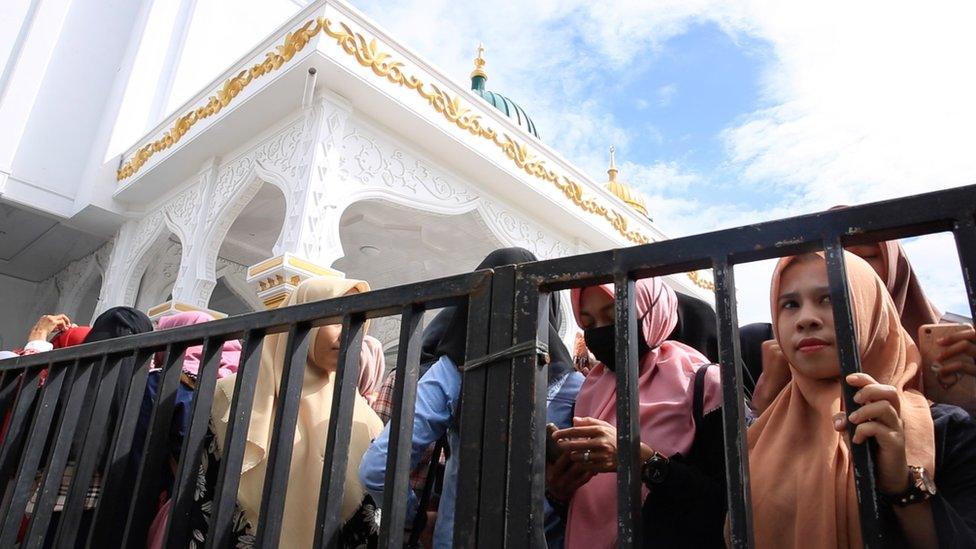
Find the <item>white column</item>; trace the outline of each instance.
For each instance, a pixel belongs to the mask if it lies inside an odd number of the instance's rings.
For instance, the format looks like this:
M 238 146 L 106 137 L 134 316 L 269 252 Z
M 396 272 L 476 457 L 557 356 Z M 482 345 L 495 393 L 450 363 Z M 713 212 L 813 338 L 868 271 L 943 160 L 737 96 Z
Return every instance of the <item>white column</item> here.
M 300 179 L 293 190 L 281 237 L 274 249 L 275 256 L 250 267 L 247 280 L 267 307 L 272 308 L 281 304 L 301 281 L 313 276 L 344 276 L 330 267 L 343 253 L 339 234 L 340 204 L 343 193 L 338 177 L 340 144 L 346 122 L 351 112 L 351 106 L 342 99 L 330 94 L 317 97 L 306 113 L 305 153 L 300 160 L 302 166 Z

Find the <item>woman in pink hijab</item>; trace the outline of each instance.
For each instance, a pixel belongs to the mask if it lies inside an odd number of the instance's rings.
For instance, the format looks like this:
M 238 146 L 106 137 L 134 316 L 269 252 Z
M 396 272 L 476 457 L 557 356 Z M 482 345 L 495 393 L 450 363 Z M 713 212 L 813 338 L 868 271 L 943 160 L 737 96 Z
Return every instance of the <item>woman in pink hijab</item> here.
M 190 311 L 160 318 L 158 322 L 158 330 L 162 330 L 209 322 L 215 320 L 213 316 L 201 311 Z M 217 377 L 220 379 L 236 372 L 240 358 L 241 346 L 239 340 L 228 340 L 223 344 Z M 182 371 L 195 379 L 198 374 L 203 348 L 202 346 L 188 347 L 184 354 Z M 163 367 L 164 353 L 156 353 L 155 362 L 156 368 Z
M 638 326 L 638 411 L 641 447 L 644 540 L 649 546 L 722 546 L 725 509 L 725 475 L 719 367 L 707 367 L 708 360 L 692 347 L 666 339 L 677 324 L 677 295 L 658 278 L 638 280 L 635 285 Z M 613 284 L 606 284 L 572 291 L 572 307 L 589 349 L 599 362 L 590 371 L 577 397 L 573 427 L 552 434 L 564 452 L 547 470 L 549 502 L 568 510 L 566 547 L 591 549 L 616 547 L 617 536 L 617 484 L 616 383 Z
M 363 339 L 360 364 L 361 366 L 358 384 L 359 393 L 367 400 L 371 407 L 376 399 L 385 371 L 385 358 L 381 342 L 374 337 L 366 335 Z

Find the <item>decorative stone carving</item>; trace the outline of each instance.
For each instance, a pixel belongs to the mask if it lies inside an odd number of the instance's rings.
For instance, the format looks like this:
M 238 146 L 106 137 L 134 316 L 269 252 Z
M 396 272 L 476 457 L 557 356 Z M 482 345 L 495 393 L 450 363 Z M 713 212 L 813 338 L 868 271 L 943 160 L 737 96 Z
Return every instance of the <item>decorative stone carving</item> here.
M 135 285 L 138 291 L 134 301 L 137 308 L 145 310 L 165 301 L 176 283 L 183 257 L 182 244 L 166 238 L 154 247 L 146 255 L 145 265 L 140 273 Z
M 137 254 L 142 251 L 144 251 L 159 234 L 163 228 L 163 213 L 161 209 L 157 209 L 139 221 L 136 227 L 135 234 L 135 238 L 128 244 L 128 250 L 132 253 Z
M 86 293 L 97 281 L 101 275 L 96 259 L 96 254 L 91 254 L 71 263 L 54 276 L 54 282 L 59 294 L 58 302 L 56 309 L 73 319 L 77 316 L 79 306 Z
M 472 205 L 479 198 L 465 185 L 444 174 L 424 160 L 400 148 L 368 134 L 358 127 L 353 127 L 343 138 L 340 165 L 340 174 L 345 180 L 358 181 L 361 185 L 390 189 L 420 201 L 448 206 Z
M 243 186 L 255 177 L 254 169 L 258 167 L 267 172 L 276 172 L 284 178 L 293 181 L 299 177 L 302 164 L 294 161 L 296 154 L 301 152 L 300 145 L 307 130 L 304 116 L 292 124 L 266 139 L 249 152 L 220 167 L 216 183 L 213 190 L 206 218 L 208 226 L 212 223 Z
M 481 206 L 482 218 L 491 231 L 497 235 L 508 245 L 524 247 L 534 253 L 540 260 L 571 255 L 574 251 L 570 246 L 546 233 L 543 229 L 512 212 L 489 200 L 484 200 Z

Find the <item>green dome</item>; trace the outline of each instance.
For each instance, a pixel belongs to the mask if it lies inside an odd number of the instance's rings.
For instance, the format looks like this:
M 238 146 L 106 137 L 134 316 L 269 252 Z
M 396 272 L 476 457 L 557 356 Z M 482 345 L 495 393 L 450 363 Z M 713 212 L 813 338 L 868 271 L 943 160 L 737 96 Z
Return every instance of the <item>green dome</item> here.
M 487 75 L 484 70 L 485 61 L 482 57 L 483 47 L 479 47 L 479 54 L 475 61 L 475 69 L 471 75 L 471 88 L 473 92 L 479 95 L 490 104 L 514 121 L 526 131 L 539 138 L 539 134 L 534 123 L 523 108 L 510 99 L 500 94 L 485 89 L 485 83 L 487 79 Z

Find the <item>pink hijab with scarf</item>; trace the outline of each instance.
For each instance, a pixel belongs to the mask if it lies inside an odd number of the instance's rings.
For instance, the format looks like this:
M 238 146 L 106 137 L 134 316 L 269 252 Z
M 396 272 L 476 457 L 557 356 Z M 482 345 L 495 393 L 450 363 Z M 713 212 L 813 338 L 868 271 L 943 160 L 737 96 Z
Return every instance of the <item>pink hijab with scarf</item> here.
M 385 358 L 381 341 L 367 334 L 363 339 L 360 364 L 361 368 L 358 383 L 359 392 L 372 407 L 378 395 L 378 391 L 385 372 Z
M 174 328 L 213 321 L 214 317 L 202 311 L 189 311 L 160 318 L 158 322 L 158 329 L 161 330 Z M 227 340 L 223 344 L 217 378 L 221 379 L 237 371 L 241 352 L 241 343 L 237 340 Z M 185 350 L 182 370 L 193 376 L 198 375 L 203 350 L 203 346 L 193 346 Z M 156 360 L 156 365 L 161 367 L 164 353 L 157 353 Z
M 641 441 L 662 454 L 669 456 L 679 453 L 687 455 L 694 441 L 695 427 L 692 412 L 694 373 L 709 360 L 694 349 L 681 343 L 665 340 L 677 324 L 677 298 L 674 292 L 657 277 L 635 281 L 635 295 L 639 329 L 652 349 L 639 359 L 638 389 L 639 399 L 638 407 Z M 566 534 L 566 549 L 591 549 L 615 547 L 617 538 L 617 473 L 601 473 L 577 490 L 570 503 Z M 616 375 L 599 362 L 589 373 L 577 397 L 574 416 L 591 417 L 616 425 Z M 719 368 L 710 368 L 705 375 L 704 414 L 713 411 L 722 404 Z M 582 289 L 573 289 L 571 296 L 574 313 L 579 324 Z M 597 287 L 613 299 L 614 284 L 605 284 Z M 642 495 L 647 498 L 647 489 L 642 489 Z

